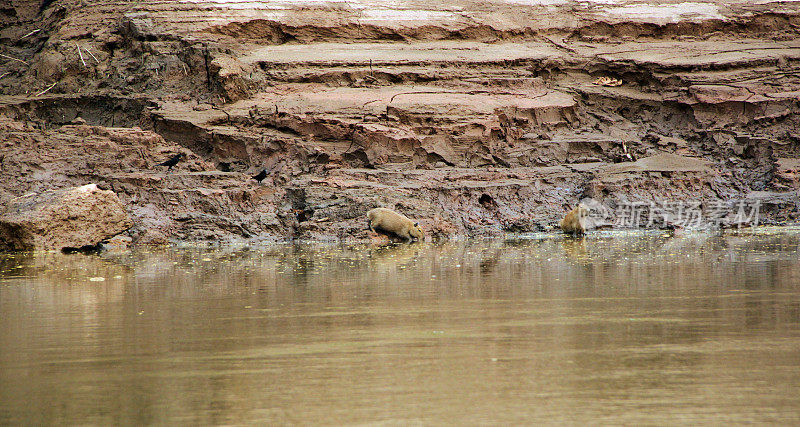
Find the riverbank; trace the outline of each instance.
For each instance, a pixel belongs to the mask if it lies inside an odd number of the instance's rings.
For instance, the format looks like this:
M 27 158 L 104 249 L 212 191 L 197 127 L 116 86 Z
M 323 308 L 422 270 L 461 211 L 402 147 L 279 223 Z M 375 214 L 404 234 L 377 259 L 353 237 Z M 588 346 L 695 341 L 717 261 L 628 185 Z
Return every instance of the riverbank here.
M 391 207 L 419 221 L 430 237 L 486 236 L 550 230 L 567 210 L 588 196 L 614 209 L 629 202 L 699 203 L 704 213 L 720 203 L 733 209 L 743 201 L 759 203 L 761 224 L 796 224 L 800 218 L 800 127 L 798 122 L 800 6 L 793 3 L 703 2 L 656 4 L 641 1 L 587 2 L 398 2 L 391 7 L 368 1 L 270 2 L 268 6 L 245 2 L 93 2 L 57 1 L 37 16 L 37 2 L 15 1 L 3 14 L 0 113 L 0 204 L 29 193 L 92 184 L 116 192 L 135 225 L 124 235 L 132 244 L 253 239 L 368 240 L 364 216 L 373 206 Z M 180 152 L 186 157 L 170 171 L 155 165 Z M 266 167 L 269 176 L 260 183 L 250 178 Z

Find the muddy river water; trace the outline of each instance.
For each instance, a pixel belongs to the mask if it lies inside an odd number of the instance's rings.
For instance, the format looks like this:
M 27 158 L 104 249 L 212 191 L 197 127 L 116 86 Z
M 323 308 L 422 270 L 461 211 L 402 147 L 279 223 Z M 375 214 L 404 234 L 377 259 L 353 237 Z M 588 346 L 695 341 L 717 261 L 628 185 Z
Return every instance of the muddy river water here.
M 753 232 L 683 235 L 598 233 L 581 241 L 548 235 L 504 239 L 390 246 L 289 244 L 258 247 L 190 248 L 77 255 L 54 253 L 0 255 L 0 424 L 191 424 L 379 424 L 657 424 L 800 423 L 800 230 L 763 228 Z

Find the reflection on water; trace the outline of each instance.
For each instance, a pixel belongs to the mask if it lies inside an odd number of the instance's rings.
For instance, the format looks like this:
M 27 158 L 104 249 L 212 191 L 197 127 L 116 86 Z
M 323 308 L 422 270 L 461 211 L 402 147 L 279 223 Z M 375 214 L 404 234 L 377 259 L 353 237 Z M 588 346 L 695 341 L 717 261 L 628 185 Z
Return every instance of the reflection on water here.
M 338 424 L 383 423 L 396 424 L 575 423 L 640 424 L 775 422 L 790 424 L 800 423 L 800 232 L 767 230 L 753 234 L 668 236 L 601 233 L 586 239 L 566 239 L 559 236 L 381 247 L 321 245 L 284 245 L 254 248 L 193 249 L 111 253 L 93 256 L 54 254 L 0 256 L 0 424 Z

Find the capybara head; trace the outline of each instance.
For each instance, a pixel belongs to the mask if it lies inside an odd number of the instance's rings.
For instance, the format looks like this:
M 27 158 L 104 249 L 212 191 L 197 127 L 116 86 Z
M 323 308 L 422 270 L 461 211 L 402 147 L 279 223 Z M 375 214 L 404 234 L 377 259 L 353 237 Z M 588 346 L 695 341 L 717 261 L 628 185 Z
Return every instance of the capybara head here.
M 414 239 L 420 240 L 424 238 L 424 234 L 418 223 L 414 223 L 414 226 L 410 229 L 409 230 L 409 235 Z

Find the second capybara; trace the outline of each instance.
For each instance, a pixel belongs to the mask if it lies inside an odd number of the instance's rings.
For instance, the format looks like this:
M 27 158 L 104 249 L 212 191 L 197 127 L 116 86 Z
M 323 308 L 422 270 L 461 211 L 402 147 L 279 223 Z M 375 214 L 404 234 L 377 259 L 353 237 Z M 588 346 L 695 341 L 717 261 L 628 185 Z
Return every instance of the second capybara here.
M 385 208 L 376 208 L 367 212 L 368 222 L 368 226 L 371 231 L 380 231 L 394 235 L 407 241 L 418 240 L 422 239 L 424 235 L 418 224 L 414 222 L 404 215 Z
M 560 226 L 563 232 L 566 233 L 578 235 L 583 235 L 586 231 L 586 221 L 589 211 L 581 204 L 580 204 L 566 214 L 564 218 L 560 221 Z

